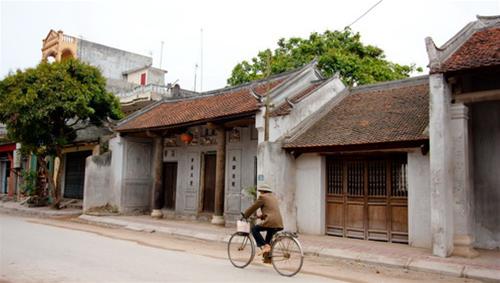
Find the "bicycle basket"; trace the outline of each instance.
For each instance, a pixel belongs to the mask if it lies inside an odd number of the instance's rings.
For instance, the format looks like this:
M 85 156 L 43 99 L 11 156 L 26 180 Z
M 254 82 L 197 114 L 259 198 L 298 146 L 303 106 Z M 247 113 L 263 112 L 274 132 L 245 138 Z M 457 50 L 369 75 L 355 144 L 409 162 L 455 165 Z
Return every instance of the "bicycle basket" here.
M 248 233 L 250 233 L 250 223 L 246 221 L 238 220 L 237 223 L 237 232 Z

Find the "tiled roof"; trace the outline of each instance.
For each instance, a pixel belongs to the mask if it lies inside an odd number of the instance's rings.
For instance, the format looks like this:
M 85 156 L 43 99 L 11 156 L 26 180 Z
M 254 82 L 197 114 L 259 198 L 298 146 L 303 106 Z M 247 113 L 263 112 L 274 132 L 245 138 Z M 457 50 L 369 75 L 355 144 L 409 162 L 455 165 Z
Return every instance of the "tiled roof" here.
M 296 95 L 292 97 L 292 98 L 288 100 L 293 104 L 297 103 L 311 94 L 325 82 L 324 80 L 321 81 L 313 82 L 310 86 Z M 286 101 L 274 109 L 271 113 L 271 116 L 281 116 L 289 114 L 292 108 L 292 106 Z
M 496 66 L 500 65 L 500 27 L 494 27 L 482 30 L 476 32 L 438 68 L 431 70 L 431 73 L 442 72 L 447 72 L 491 66 Z
M 428 78 L 409 79 L 402 81 L 355 88 L 346 96 L 310 127 L 287 142 L 284 147 L 289 149 L 329 147 L 337 147 L 386 143 L 417 141 L 428 139 L 428 135 L 424 133 L 429 121 L 429 99 Z
M 272 82 L 266 83 L 262 83 L 254 85 L 252 85 L 252 89 L 254 93 L 261 96 L 265 96 L 267 92 L 273 89 L 285 81 L 288 77 L 288 76 L 284 77 L 281 77 L 271 81 Z
M 289 74 L 282 76 L 276 76 L 270 79 L 243 85 L 244 86 L 223 89 L 209 92 L 194 98 L 181 99 L 174 101 L 164 101 L 138 114 L 134 114 L 119 124 L 115 129 L 118 131 L 134 131 L 158 128 L 164 128 L 178 126 L 191 123 L 201 122 L 242 114 L 256 112 L 260 107 L 260 103 L 254 96 L 251 90 L 255 91 L 256 89 L 264 91 L 268 89 L 272 89 L 285 81 Z

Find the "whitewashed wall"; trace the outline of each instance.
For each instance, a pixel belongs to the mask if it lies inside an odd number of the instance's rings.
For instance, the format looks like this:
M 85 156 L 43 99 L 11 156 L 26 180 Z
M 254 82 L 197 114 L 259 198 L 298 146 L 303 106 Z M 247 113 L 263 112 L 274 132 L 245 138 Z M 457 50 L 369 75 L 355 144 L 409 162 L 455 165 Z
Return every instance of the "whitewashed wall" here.
M 301 155 L 296 161 L 296 188 L 297 218 L 298 231 L 301 233 L 314 234 L 321 235 L 325 233 L 325 179 L 325 158 L 315 153 Z
M 431 248 L 432 246 L 431 221 L 430 201 L 430 164 L 429 155 L 423 155 L 419 149 L 408 153 L 408 221 L 409 245 L 414 247 Z

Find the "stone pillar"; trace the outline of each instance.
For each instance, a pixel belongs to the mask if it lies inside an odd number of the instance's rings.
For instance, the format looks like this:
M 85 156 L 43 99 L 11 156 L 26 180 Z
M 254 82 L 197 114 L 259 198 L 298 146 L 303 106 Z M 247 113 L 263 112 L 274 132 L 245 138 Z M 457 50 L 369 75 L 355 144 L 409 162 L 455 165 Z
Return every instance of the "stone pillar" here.
M 154 137 L 153 161 L 153 208 L 151 216 L 155 218 L 162 218 L 163 216 L 161 211 L 162 199 L 161 199 L 163 187 L 162 164 L 163 166 L 163 145 L 161 137 Z
M 450 89 L 444 78 L 443 74 L 432 74 L 429 78 L 430 100 L 430 119 L 429 124 L 430 146 L 431 208 L 431 227 L 433 247 L 433 254 L 442 257 L 447 257 L 453 252 L 453 205 L 451 200 L 453 199 L 453 177 L 452 154 L 452 140 L 450 132 L 451 117 L 450 113 L 451 95 Z
M 453 254 L 468 257 L 475 257 L 479 253 L 472 248 L 473 236 L 473 190 L 471 168 L 471 153 L 469 129 L 469 112 L 467 106 L 460 104 L 456 104 L 451 107 L 451 127 L 453 140 L 454 170 L 454 177 L 453 181 L 454 185 L 454 249 Z
M 221 126 L 217 126 L 216 129 L 217 149 L 216 156 L 216 174 L 215 197 L 215 211 L 212 220 L 212 224 L 221 225 L 225 224 L 223 213 L 224 197 L 225 171 L 225 162 L 226 140 L 226 133 L 225 128 Z

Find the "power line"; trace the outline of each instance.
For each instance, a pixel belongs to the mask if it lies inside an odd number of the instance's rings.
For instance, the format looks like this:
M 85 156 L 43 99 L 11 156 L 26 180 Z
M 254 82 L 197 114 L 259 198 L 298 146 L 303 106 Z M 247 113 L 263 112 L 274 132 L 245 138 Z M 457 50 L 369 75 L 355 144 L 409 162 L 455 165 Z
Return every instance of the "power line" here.
M 362 18 L 372 10 L 384 0 L 380 0 L 371 7 L 364 13 L 354 21 L 346 27 L 349 28 L 358 21 Z

